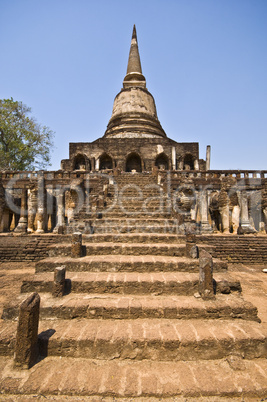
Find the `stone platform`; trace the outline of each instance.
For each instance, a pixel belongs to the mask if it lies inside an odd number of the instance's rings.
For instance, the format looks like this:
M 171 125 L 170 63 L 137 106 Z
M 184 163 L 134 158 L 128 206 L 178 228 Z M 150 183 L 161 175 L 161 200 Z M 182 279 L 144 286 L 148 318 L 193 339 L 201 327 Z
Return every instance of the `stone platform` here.
M 87 258 L 97 257 L 96 255 L 72 259 L 66 254 L 37 263 L 39 272 L 23 281 L 22 268 L 4 270 L 7 264 L 3 264 L 3 277 L 10 275 L 10 282 L 18 275 L 22 292 L 39 291 L 41 296 L 41 317 L 39 329 L 39 343 L 42 359 L 26 372 L 13 369 L 13 356 L 16 328 L 17 305 L 30 293 L 22 293 L 9 302 L 3 313 L 7 319 L 1 321 L 0 340 L 0 385 L 5 401 L 11 393 L 14 401 L 22 395 L 44 395 L 49 401 L 57 395 L 94 401 L 112 398 L 116 400 L 156 400 L 168 398 L 173 401 L 194 398 L 213 401 L 216 396 L 234 399 L 242 396 L 243 400 L 257 400 L 267 396 L 266 358 L 267 354 L 267 321 L 266 284 L 265 277 L 260 268 L 234 265 L 213 274 L 218 284 L 226 278 L 232 285 L 231 294 L 216 293 L 216 300 L 204 301 L 193 296 L 194 285 L 197 281 L 197 272 L 180 271 L 177 264 L 175 271 L 142 273 L 114 271 L 117 255 L 112 256 L 113 272 L 72 271 L 70 266 L 67 271 L 67 277 L 73 285 L 72 292 L 62 298 L 53 298 L 50 293 L 53 275 L 53 266 L 47 271 L 42 269 L 48 261 L 56 267 L 62 258 L 78 267 Z M 66 248 L 63 244 L 57 246 L 61 251 Z M 164 258 L 187 258 L 181 257 L 160 256 Z M 93 293 L 86 286 L 99 291 Z M 176 249 L 182 251 L 181 242 Z

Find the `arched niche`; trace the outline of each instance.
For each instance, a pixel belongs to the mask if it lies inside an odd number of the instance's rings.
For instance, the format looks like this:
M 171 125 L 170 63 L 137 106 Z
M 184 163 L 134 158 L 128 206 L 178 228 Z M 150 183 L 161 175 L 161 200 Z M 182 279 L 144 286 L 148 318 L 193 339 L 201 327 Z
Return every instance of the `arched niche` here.
M 142 170 L 142 164 L 140 156 L 136 153 L 132 153 L 128 155 L 126 161 L 126 172 L 131 172 L 132 170 L 136 170 L 136 172 L 141 172 Z
M 155 166 L 156 166 L 161 170 L 168 170 L 169 168 L 169 160 L 166 154 L 164 153 L 160 153 L 156 158 L 155 162 Z
M 99 169 L 102 170 L 109 169 L 113 169 L 113 161 L 111 157 L 106 153 L 104 153 L 100 156 L 99 161 Z
M 77 154 L 74 158 L 73 163 L 73 170 L 88 170 L 88 167 L 90 171 L 90 166 L 87 166 L 91 163 L 87 160 L 86 160 L 85 156 L 81 154 Z
M 185 155 L 184 160 L 184 170 L 194 170 L 194 159 L 192 155 L 188 153 L 188 154 Z

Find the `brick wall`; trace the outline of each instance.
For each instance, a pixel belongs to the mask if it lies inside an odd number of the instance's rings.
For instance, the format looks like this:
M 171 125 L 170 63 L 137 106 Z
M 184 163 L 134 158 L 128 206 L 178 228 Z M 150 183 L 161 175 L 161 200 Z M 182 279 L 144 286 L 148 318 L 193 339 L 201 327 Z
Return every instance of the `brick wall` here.
M 261 264 L 267 264 L 267 235 L 259 236 L 261 235 L 254 236 L 230 235 L 226 236 L 220 235 L 204 235 L 200 236 L 197 236 L 197 243 L 203 243 L 215 246 L 215 248 L 213 252 L 213 256 L 229 262 L 230 263 L 238 263 Z
M 3 262 L 38 261 L 48 256 L 48 245 L 59 242 L 66 241 L 71 238 L 69 236 L 53 235 L 44 235 L 40 236 L 36 235 L 24 236 L 2 235 L 0 238 L 0 261 Z

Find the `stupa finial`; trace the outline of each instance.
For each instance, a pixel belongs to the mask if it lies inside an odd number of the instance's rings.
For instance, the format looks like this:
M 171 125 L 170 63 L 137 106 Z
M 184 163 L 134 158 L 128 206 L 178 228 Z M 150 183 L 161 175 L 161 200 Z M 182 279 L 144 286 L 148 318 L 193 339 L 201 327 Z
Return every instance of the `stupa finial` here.
M 142 74 L 142 71 L 140 58 L 137 40 L 136 28 L 134 24 L 133 29 L 132 38 L 131 42 L 131 46 L 128 60 L 127 71 L 123 84 L 124 88 L 131 87 L 135 87 L 137 86 L 146 88 L 146 83 L 145 78 Z

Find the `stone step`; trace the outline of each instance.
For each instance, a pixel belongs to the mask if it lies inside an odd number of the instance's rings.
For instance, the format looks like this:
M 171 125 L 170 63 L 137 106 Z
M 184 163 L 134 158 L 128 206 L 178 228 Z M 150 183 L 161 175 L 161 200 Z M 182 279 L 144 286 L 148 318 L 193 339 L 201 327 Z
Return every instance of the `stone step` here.
M 135 225 L 127 225 L 127 221 L 116 224 L 118 225 L 110 224 L 102 225 L 98 225 L 96 221 L 93 223 L 92 227 L 93 233 L 155 233 L 178 234 L 184 234 L 184 225 L 179 225 L 178 220 L 176 225 L 170 225 L 166 219 L 165 224 L 151 225 L 146 225 L 145 223 L 142 225 L 137 224 Z
M 267 395 L 267 360 L 262 358 L 249 360 L 229 355 L 226 359 L 193 361 L 155 361 L 127 359 L 99 360 L 80 358 L 71 358 L 50 356 L 42 360 L 29 370 L 24 370 L 22 375 L 18 375 L 17 370 L 13 369 L 13 360 L 9 357 L 0 357 L 1 390 L 5 401 L 28 401 L 37 399 L 48 401 L 65 401 L 75 402 L 79 401 L 104 402 L 118 401 L 155 402 L 161 401 L 192 402 L 200 401 L 211 402 L 219 401 L 223 402 L 260 401 Z M 76 375 L 73 374 L 78 372 L 78 381 Z
M 104 199 L 108 202 L 114 200 L 118 202 L 123 202 L 129 200 L 129 201 L 146 202 L 157 202 L 155 203 L 161 202 L 165 204 L 172 201 L 171 195 L 167 194 L 167 193 L 160 190 L 155 190 L 140 189 L 138 190 L 134 188 L 128 188 L 126 189 L 124 188 L 117 191 L 108 191 Z
M 157 185 L 152 184 L 153 188 L 150 184 L 140 185 L 140 183 L 124 183 L 118 184 L 117 182 L 117 185 L 113 185 L 108 187 L 106 191 L 107 191 L 108 194 L 116 196 L 116 195 L 120 196 L 124 196 L 126 194 L 131 194 L 134 196 L 138 196 L 138 197 L 146 195 L 150 195 L 155 197 L 159 196 L 166 197 L 168 196 L 168 193 L 161 187 Z
M 40 317 L 43 319 L 48 318 L 69 320 L 76 318 L 101 319 L 107 320 L 122 319 L 155 319 L 153 318 L 184 320 L 197 319 L 201 320 L 208 319 L 227 319 L 225 320 L 237 319 L 259 321 L 257 314 L 257 308 L 250 303 L 243 300 L 242 296 L 233 294 L 228 295 L 218 294 L 215 300 L 204 300 L 190 296 L 177 296 L 171 295 L 167 296 L 163 295 L 158 296 L 106 294 L 95 294 L 71 293 L 61 298 L 56 298 L 48 293 L 42 293 L 41 300 Z M 29 294 L 20 294 L 17 299 L 4 308 L 2 318 L 5 319 L 16 319 L 18 316 L 18 310 L 21 303 Z
M 127 272 L 168 272 L 172 271 L 193 272 L 199 272 L 199 260 L 185 257 L 178 257 L 145 255 L 141 256 L 127 255 L 92 255 L 79 258 L 59 257 L 52 257 L 44 259 L 36 263 L 36 273 L 54 271 L 55 268 L 59 266 L 65 265 L 67 270 L 75 272 L 80 271 L 101 272 L 99 271 L 114 272 L 124 271 Z M 223 272 L 227 271 L 227 263 L 216 259 L 213 259 L 213 268 L 214 272 Z
M 193 273 L 168 272 L 164 273 L 139 273 L 133 272 L 129 273 L 121 272 L 114 273 L 106 272 L 66 272 L 66 287 L 75 293 L 101 293 L 133 295 L 133 294 L 174 295 L 193 295 L 198 292 L 199 278 L 199 273 Z M 47 292 L 52 293 L 53 289 L 54 273 L 38 273 L 33 278 L 22 282 L 21 293 L 38 292 Z M 236 291 L 241 293 L 241 286 L 239 281 L 233 280 L 229 274 L 216 274 L 214 278 L 216 282 L 216 294 Z
M 185 236 L 181 235 L 176 235 L 160 233 L 156 234 L 130 233 L 123 234 L 87 234 L 83 235 L 83 240 L 85 243 L 90 242 L 94 242 L 99 243 L 104 242 L 127 243 L 166 243 L 185 244 Z M 208 246 L 211 250 L 215 248 L 212 246 Z
M 85 243 L 83 244 L 86 256 L 93 255 L 150 255 L 173 256 L 185 256 L 186 250 L 185 246 L 182 244 L 149 243 L 148 243 L 94 243 Z M 58 256 L 71 256 L 71 244 L 56 244 L 49 247 L 49 257 Z
M 161 320 L 157 319 L 115 320 L 91 320 L 74 318 L 70 320 L 57 320 L 49 319 L 40 321 L 39 330 L 39 341 L 41 355 L 108 360 L 114 359 L 132 361 L 150 360 L 150 364 L 154 361 L 192 361 L 209 360 L 212 364 L 212 360 L 225 358 L 233 355 L 242 359 L 267 358 L 267 331 L 266 324 L 259 324 L 255 322 L 238 320 L 175 320 L 169 319 Z M 12 355 L 14 351 L 14 341 L 16 330 L 16 323 L 12 322 L 13 326 L 8 323 L 4 323 L 0 335 L 0 351 L 6 355 Z
M 142 208 L 142 206 L 135 206 L 131 207 L 126 205 L 125 207 L 114 207 L 109 209 L 105 207 L 99 212 L 104 216 L 109 216 L 107 217 L 118 216 L 127 216 L 131 217 L 131 215 L 142 218 L 148 219 L 148 217 L 161 219 L 166 217 L 167 216 L 171 218 L 172 218 L 172 210 L 167 208 L 160 208 L 156 207 Z
M 132 202 L 136 201 L 141 203 L 146 202 L 144 203 L 150 202 L 158 204 L 159 203 L 165 204 L 170 203 L 172 202 L 171 197 L 170 197 L 165 193 L 158 191 L 146 191 L 142 190 L 139 192 L 135 190 L 124 190 L 122 191 L 118 191 L 117 193 L 113 192 L 108 192 L 107 197 L 106 195 L 105 200 L 108 202 L 112 202 L 114 201 L 118 203 L 122 203 L 127 201 Z
M 153 212 L 145 212 L 137 210 L 135 211 L 127 211 L 123 212 L 122 210 L 117 210 L 107 211 L 101 210 L 97 212 L 78 214 L 71 218 L 71 222 L 76 221 L 80 221 L 97 222 L 98 220 L 105 219 L 109 221 L 111 219 L 115 219 L 125 221 L 129 219 L 135 220 L 139 219 L 140 223 L 145 222 L 150 219 L 156 220 L 155 224 L 159 224 L 163 221 L 167 221 L 172 220 L 176 225 L 177 219 L 173 217 L 172 213 L 158 213 L 157 211 Z
M 120 205 L 116 204 L 112 204 L 103 206 L 99 206 L 95 209 L 82 209 L 73 216 L 81 216 L 92 215 L 98 213 L 107 214 L 115 213 L 113 214 L 121 213 L 126 214 L 135 213 L 139 213 L 145 215 L 149 215 L 149 214 L 153 215 L 172 214 L 172 209 L 165 206 L 153 205 L 155 206 L 134 203 L 133 205 L 126 203 Z
M 100 225 L 96 224 L 92 224 L 85 220 L 80 220 L 76 222 L 73 222 L 70 226 L 66 227 L 67 233 L 70 234 L 76 231 L 80 231 L 85 234 L 111 234 L 115 235 L 117 234 L 132 233 L 155 234 L 161 233 L 164 234 L 174 234 L 179 235 L 184 234 L 184 225 L 169 225 L 167 224 L 159 226 L 141 225 L 134 225 L 130 226 L 126 223 L 122 223 L 117 225 L 102 224 Z

